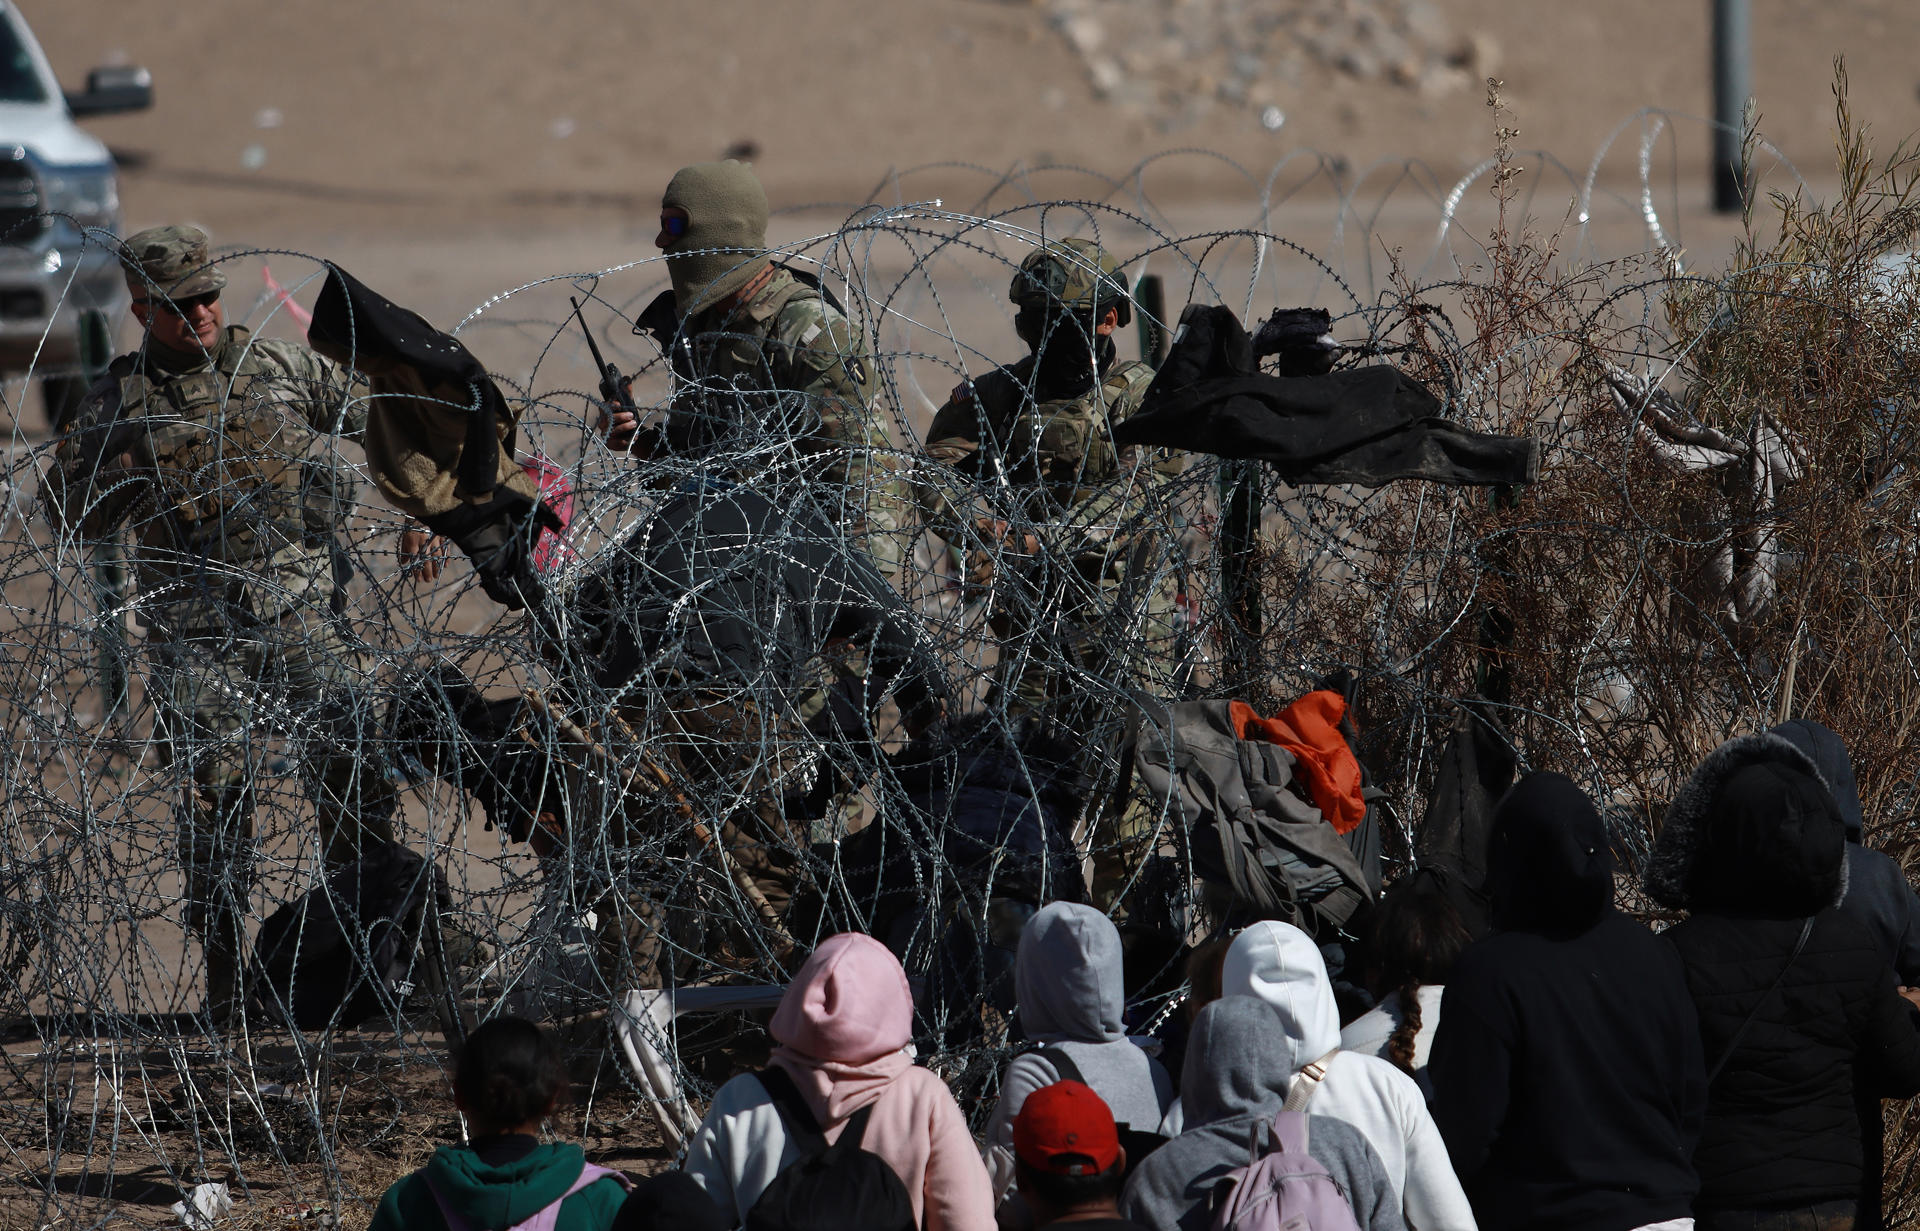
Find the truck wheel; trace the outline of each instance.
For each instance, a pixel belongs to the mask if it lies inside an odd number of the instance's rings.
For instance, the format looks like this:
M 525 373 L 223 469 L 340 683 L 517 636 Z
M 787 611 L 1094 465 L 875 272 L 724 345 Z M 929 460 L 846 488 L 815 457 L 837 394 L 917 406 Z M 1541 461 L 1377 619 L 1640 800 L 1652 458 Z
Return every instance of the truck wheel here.
M 47 423 L 56 434 L 64 432 L 77 412 L 89 386 L 84 378 L 77 375 L 49 375 L 41 378 L 40 382 Z

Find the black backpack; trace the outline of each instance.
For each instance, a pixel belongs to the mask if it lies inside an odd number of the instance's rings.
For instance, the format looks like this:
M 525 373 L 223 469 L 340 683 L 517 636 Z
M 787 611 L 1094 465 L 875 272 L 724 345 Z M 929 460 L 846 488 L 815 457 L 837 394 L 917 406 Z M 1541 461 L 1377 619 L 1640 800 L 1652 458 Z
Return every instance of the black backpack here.
M 886 1161 L 860 1146 L 873 1105 L 861 1108 L 848 1119 L 840 1136 L 829 1146 L 820 1127 L 788 1074 L 776 1066 L 756 1074 L 803 1154 L 774 1178 L 745 1216 L 744 1231 L 918 1231 L 912 1205 L 904 1184 Z
M 422 974 L 422 937 L 435 933 L 436 914 L 449 908 L 449 898 L 439 870 L 415 852 L 397 843 L 382 843 L 368 848 L 357 861 L 330 874 L 322 885 L 281 906 L 264 921 L 257 938 L 247 986 L 252 1003 L 269 1020 L 304 1031 L 357 1026 L 409 994 Z

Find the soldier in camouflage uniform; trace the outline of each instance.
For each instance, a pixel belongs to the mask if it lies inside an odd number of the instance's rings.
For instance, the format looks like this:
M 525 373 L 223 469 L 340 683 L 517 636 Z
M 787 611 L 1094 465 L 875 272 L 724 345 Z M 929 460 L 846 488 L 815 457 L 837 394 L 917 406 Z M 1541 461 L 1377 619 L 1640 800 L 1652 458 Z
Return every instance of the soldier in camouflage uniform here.
M 1010 286 L 1017 332 L 1030 349 L 1028 357 L 958 386 L 928 427 L 926 452 L 933 465 L 914 485 L 928 528 L 966 552 L 966 588 L 985 597 L 999 650 L 991 703 L 1014 715 L 1028 715 L 1055 724 L 1086 749 L 1092 779 L 1094 890 L 1103 901 L 1127 881 L 1153 823 L 1148 808 L 1110 795 L 1125 769 L 1110 754 L 1123 744 L 1132 695 L 1168 696 L 1176 690 L 1179 576 L 1176 544 L 1167 533 L 1168 511 L 1155 496 L 1183 467 L 1185 459 L 1149 448 L 1115 448 L 1111 430 L 1137 410 L 1154 375 L 1149 364 L 1118 360 L 1113 334 L 1131 319 L 1132 303 L 1119 265 L 1092 240 L 1070 239 L 1046 243 L 1024 259 Z
M 219 296 L 226 277 L 209 260 L 207 236 L 194 227 L 176 226 L 145 230 L 125 242 L 134 313 L 147 332 L 141 350 L 119 357 L 86 397 L 47 477 L 46 508 L 61 528 L 94 540 L 130 531 L 152 667 L 157 739 L 168 762 L 184 773 L 178 844 L 186 879 L 186 927 L 201 940 L 207 957 L 209 1009 L 223 1022 L 235 1006 L 239 961 L 244 952 L 254 786 L 265 735 L 289 736 L 305 750 L 301 767 L 328 864 L 348 862 L 368 839 L 390 839 L 395 795 L 374 748 L 363 744 L 365 706 L 353 694 L 365 671 L 339 620 L 347 564 L 337 537 L 353 507 L 353 472 L 318 446 L 323 435 L 355 439 L 365 426 L 364 400 L 352 395 L 352 374 L 296 343 L 253 338 L 243 327 L 225 327 Z
M 1024 259 L 1011 284 L 1016 330 L 1032 352 L 1019 362 L 961 384 L 936 414 L 927 434 L 927 455 L 937 468 L 916 483 L 919 506 L 935 534 L 968 551 L 967 585 L 990 596 L 990 624 L 1001 640 L 996 699 L 1013 712 L 1044 716 L 1088 737 L 1101 713 L 1117 708 L 1116 689 L 1137 688 L 1162 695 L 1170 690 L 1178 588 L 1169 557 L 1165 509 L 1154 508 L 1153 492 L 1180 471 L 1182 460 L 1151 449 L 1116 449 L 1111 430 L 1137 409 L 1154 374 L 1149 364 L 1118 360 L 1112 334 L 1131 319 L 1131 301 L 1117 263 L 1091 240 L 1071 239 L 1047 243 Z
M 663 193 L 658 248 L 665 253 L 672 288 L 642 313 L 637 331 L 650 332 L 669 354 L 674 387 L 664 424 L 640 434 L 634 415 L 614 412 L 604 426 L 610 447 L 646 458 L 682 458 L 702 472 L 686 479 L 689 484 L 744 483 L 775 502 L 805 501 L 886 579 L 899 573 L 909 498 L 878 397 L 879 379 L 866 338 L 817 278 L 777 262 L 767 248 L 768 205 L 764 190 L 747 165 L 731 160 L 682 168 Z M 802 878 L 801 865 L 816 821 L 831 830 L 831 819 L 805 813 L 845 811 L 861 768 L 838 763 L 822 766 L 826 779 L 807 806 L 779 797 L 778 780 L 796 777 L 794 763 L 815 759 L 819 742 L 808 733 L 837 697 L 852 700 L 849 711 L 867 712 L 868 655 L 860 646 L 836 641 L 805 663 L 801 679 L 782 682 L 786 697 L 716 694 L 694 686 L 664 702 L 670 720 L 654 736 L 692 774 L 739 782 L 745 773 L 767 781 L 754 805 L 729 818 L 711 818 L 730 857 L 749 874 L 766 900 L 782 911 Z M 723 771 L 702 748 L 731 746 L 736 764 Z
M 632 415 L 616 414 L 607 423 L 610 446 L 650 457 L 683 457 L 694 462 L 725 455 L 727 477 L 748 479 L 766 495 L 782 489 L 804 494 L 888 576 L 898 573 L 908 492 L 897 477 L 891 436 L 878 403 L 878 376 L 866 339 L 816 277 L 775 262 L 766 248 L 768 206 L 764 191 L 748 166 L 731 160 L 687 167 L 675 174 L 663 196 L 658 246 L 666 255 L 672 288 L 643 313 L 639 324 L 669 349 L 675 387 L 666 423 L 642 436 Z

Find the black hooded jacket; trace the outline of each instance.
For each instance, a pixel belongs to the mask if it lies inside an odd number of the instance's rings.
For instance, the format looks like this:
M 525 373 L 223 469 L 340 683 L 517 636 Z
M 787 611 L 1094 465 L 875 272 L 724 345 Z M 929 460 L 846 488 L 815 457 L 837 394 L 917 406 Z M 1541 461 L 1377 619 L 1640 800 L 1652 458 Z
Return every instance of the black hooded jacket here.
M 1612 860 L 1605 825 L 1586 796 L 1563 775 L 1536 772 L 1519 781 L 1498 806 L 1492 828 L 1487 874 L 1496 932 L 1467 949 L 1447 986 L 1429 1068 L 1437 1120 L 1482 1231 L 1551 1227 L 1572 1231 L 1621 1231 L 1689 1215 L 1697 1184 L 1690 1159 L 1705 1105 L 1698 1027 L 1679 963 L 1667 945 L 1613 908 Z
M 1920 902 L 1898 863 L 1888 855 L 1864 846 L 1864 813 L 1849 753 L 1839 735 L 1818 722 L 1798 718 L 1774 727 L 1772 733 L 1790 741 L 1811 759 L 1832 793 L 1846 831 L 1846 894 L 1840 905 L 1840 912 L 1858 921 L 1873 934 L 1883 954 L 1903 984 L 1920 985 Z
M 1920 1016 L 1896 994 L 1894 977 L 1867 928 L 1834 907 L 1845 891 L 1845 840 L 1840 811 L 1812 760 L 1780 735 L 1762 734 L 1731 739 L 1706 758 L 1673 800 L 1649 862 L 1646 887 L 1657 902 L 1692 913 L 1663 937 L 1681 957 L 1698 1014 L 1711 1080 L 1707 1120 L 1694 1159 L 1702 1181 L 1698 1210 L 1782 1208 L 1855 1198 L 1862 1176 L 1862 1139 L 1855 1108 L 1856 1081 L 1882 1097 L 1903 1097 L 1920 1091 Z
M 1920 985 L 1920 903 L 1899 864 L 1892 857 L 1864 845 L 1864 812 L 1848 750 L 1838 734 L 1816 721 L 1797 719 L 1776 726 L 1771 732 L 1788 740 L 1811 758 L 1832 794 L 1846 829 L 1846 876 L 1840 912 L 1867 927 L 1901 984 Z M 1856 1231 L 1877 1231 L 1882 1225 L 1884 1130 L 1880 1100 L 1868 1084 L 1856 1081 L 1856 1113 L 1861 1129 L 1863 1169 Z

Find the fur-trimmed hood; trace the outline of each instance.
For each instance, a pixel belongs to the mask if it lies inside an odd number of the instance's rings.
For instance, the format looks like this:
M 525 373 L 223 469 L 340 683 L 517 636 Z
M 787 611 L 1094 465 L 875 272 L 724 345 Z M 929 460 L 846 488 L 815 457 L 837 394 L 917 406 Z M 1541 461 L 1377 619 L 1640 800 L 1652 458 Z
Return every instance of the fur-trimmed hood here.
M 1649 896 L 1667 908 L 1722 911 L 1769 917 L 1803 917 L 1839 903 L 1846 890 L 1845 830 L 1841 810 L 1814 760 L 1792 742 L 1772 732 L 1733 737 L 1707 756 L 1673 798 L 1647 864 L 1643 883 Z

